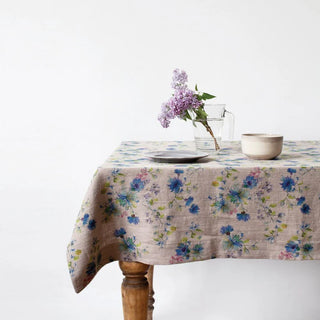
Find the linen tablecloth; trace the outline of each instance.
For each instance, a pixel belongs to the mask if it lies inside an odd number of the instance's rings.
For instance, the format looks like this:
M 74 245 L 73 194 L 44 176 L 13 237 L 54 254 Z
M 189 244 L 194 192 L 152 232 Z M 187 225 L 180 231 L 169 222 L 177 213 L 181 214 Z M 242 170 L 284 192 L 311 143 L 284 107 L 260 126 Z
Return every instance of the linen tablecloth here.
M 285 141 L 282 154 L 275 160 L 261 161 L 247 159 L 241 152 L 240 142 L 228 142 L 218 155 L 208 157 L 191 164 L 169 164 L 153 162 L 146 157 L 147 151 L 164 150 L 195 150 L 194 142 L 138 142 L 132 141 L 123 143 L 96 171 L 81 207 L 67 252 L 70 275 L 76 292 L 80 292 L 93 278 L 101 267 L 114 260 L 143 262 L 150 265 L 183 263 L 216 258 L 260 258 L 293 260 L 320 259 L 320 141 Z

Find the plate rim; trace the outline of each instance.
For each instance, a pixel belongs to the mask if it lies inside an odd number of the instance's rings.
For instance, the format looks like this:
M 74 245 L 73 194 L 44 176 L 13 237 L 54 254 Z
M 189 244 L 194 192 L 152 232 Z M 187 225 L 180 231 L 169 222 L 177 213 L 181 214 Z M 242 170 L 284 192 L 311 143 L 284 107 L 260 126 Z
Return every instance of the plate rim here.
M 194 159 L 198 158 L 197 159 L 203 158 L 209 156 L 209 153 L 204 152 L 200 151 L 190 150 L 158 150 L 156 151 L 151 151 L 146 153 L 146 156 L 150 158 L 161 159 Z M 156 153 L 164 152 L 168 153 L 173 152 L 191 152 L 195 154 L 187 154 L 179 156 L 170 156 L 160 155 L 158 157 Z

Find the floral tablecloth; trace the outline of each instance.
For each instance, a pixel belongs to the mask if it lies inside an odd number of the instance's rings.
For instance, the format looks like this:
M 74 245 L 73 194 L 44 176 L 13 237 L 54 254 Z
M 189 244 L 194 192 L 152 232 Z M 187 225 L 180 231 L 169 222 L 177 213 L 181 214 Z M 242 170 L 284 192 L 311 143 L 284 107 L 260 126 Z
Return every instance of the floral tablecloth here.
M 285 141 L 283 152 L 276 160 L 262 161 L 251 160 L 242 155 L 239 142 L 228 142 L 218 155 L 205 158 L 191 164 L 169 164 L 153 162 L 146 157 L 147 151 L 164 150 L 186 150 L 195 149 L 194 143 L 181 141 L 169 142 L 132 142 L 123 143 L 96 171 L 83 201 L 75 226 L 67 254 L 70 273 L 76 293 L 80 292 L 93 278 L 101 267 L 115 260 L 144 262 L 151 265 L 184 263 L 215 258 L 257 258 L 293 260 L 320 259 L 320 141 Z

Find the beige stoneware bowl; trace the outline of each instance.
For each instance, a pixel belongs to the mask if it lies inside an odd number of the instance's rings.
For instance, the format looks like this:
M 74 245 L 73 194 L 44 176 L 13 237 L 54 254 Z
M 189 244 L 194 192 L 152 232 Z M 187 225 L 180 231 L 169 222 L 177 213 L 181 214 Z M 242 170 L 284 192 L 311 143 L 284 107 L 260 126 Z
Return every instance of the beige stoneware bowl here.
M 282 153 L 283 140 L 283 136 L 274 134 L 242 134 L 241 140 L 242 152 L 244 154 L 248 157 L 253 159 L 262 160 L 270 160 L 275 158 Z

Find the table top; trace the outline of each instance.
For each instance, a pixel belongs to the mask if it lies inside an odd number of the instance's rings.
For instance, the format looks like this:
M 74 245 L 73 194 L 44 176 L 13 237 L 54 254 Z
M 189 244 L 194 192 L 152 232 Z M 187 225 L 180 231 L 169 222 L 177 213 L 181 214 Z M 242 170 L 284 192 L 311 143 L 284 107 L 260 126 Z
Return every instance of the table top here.
M 281 155 L 274 160 L 253 160 L 248 158 L 241 153 L 241 145 L 239 141 L 223 142 L 223 146 L 218 154 L 213 154 L 206 158 L 200 160 L 191 164 L 174 164 L 175 167 L 192 167 L 196 168 L 203 167 L 224 167 L 228 166 L 237 167 L 264 167 L 262 166 L 271 167 L 310 166 L 320 166 L 320 141 L 285 141 Z M 125 167 L 158 167 L 163 168 L 172 166 L 172 164 L 164 163 L 156 163 L 149 160 L 146 156 L 147 152 L 163 150 L 196 150 L 195 143 L 192 141 L 124 141 L 103 164 L 101 168 L 118 167 L 122 168 Z
M 282 154 L 276 159 L 265 161 L 248 159 L 241 154 L 239 142 L 225 143 L 220 153 L 200 160 L 194 163 L 176 164 L 156 163 L 146 157 L 146 152 L 160 150 L 195 150 L 194 142 L 184 141 L 166 142 L 152 141 L 131 141 L 123 143 L 96 171 L 84 199 L 77 218 L 67 255 L 70 273 L 76 292 L 80 292 L 104 265 L 115 260 L 126 261 L 138 261 L 153 265 L 183 263 L 218 258 L 257 258 L 295 260 L 320 259 L 320 141 L 285 141 Z

